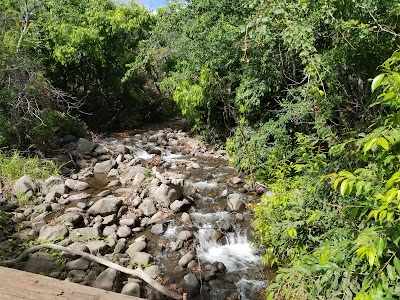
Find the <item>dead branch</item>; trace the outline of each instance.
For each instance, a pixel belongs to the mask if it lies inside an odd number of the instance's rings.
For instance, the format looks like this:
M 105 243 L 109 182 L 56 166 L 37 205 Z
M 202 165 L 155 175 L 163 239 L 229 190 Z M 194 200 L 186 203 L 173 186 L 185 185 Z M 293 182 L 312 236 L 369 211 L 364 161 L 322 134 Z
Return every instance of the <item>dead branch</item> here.
M 28 254 L 36 252 L 44 248 L 49 248 L 70 253 L 76 255 L 82 256 L 84 258 L 91 260 L 129 275 L 132 275 L 141 279 L 146 282 L 151 286 L 165 295 L 170 298 L 179 300 L 183 299 L 183 296 L 169 290 L 154 280 L 141 269 L 139 268 L 134 270 L 126 268 L 114 263 L 108 261 L 104 259 L 88 253 L 76 250 L 71 249 L 61 246 L 54 244 L 49 243 L 45 243 L 37 246 L 30 247 L 24 250 L 17 258 L 0 262 L 0 265 L 8 266 L 13 265 L 23 260 Z

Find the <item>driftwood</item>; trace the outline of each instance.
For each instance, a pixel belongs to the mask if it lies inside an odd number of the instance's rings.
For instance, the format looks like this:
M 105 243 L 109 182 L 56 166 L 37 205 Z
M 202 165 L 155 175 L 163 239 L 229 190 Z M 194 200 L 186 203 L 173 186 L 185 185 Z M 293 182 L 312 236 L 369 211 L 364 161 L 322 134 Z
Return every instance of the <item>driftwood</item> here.
M 170 298 L 179 300 L 186 299 L 186 295 L 183 296 L 169 290 L 154 280 L 141 269 L 129 269 L 108 261 L 104 259 L 88 253 L 76 250 L 74 250 L 61 246 L 49 243 L 45 243 L 37 246 L 30 247 L 23 251 L 17 258 L 8 260 L 0 261 L 0 265 L 8 266 L 13 265 L 23 260 L 28 254 L 36 252 L 44 248 L 49 248 L 61 251 L 64 251 L 72 254 L 81 256 L 85 258 L 127 274 L 132 275 L 141 279 L 146 282 L 151 286 L 165 295 Z

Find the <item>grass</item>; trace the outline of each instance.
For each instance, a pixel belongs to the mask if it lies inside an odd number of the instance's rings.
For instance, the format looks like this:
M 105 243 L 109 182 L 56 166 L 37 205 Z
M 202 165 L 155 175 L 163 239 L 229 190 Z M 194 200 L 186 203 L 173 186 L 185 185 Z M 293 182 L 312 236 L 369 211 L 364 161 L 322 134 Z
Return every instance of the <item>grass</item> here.
M 46 179 L 51 176 L 59 173 L 60 166 L 55 163 L 56 162 L 40 159 L 36 157 L 25 157 L 18 151 L 14 151 L 10 153 L 4 152 L 0 152 L 0 179 L 3 183 L 6 191 L 10 189 L 14 181 L 23 176 L 28 174 L 34 179 Z

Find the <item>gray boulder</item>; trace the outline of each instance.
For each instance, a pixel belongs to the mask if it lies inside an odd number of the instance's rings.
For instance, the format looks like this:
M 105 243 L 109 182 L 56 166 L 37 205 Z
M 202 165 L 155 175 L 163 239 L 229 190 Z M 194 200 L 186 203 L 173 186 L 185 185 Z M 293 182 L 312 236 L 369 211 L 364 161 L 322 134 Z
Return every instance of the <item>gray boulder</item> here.
M 234 193 L 227 196 L 228 200 L 227 201 L 228 207 L 233 211 L 238 211 L 244 208 L 244 198 L 241 194 L 235 193 Z
M 113 168 L 114 164 L 111 160 L 105 160 L 107 161 L 99 162 L 94 166 L 94 173 L 100 174 L 98 173 L 106 174 Z
M 61 195 L 65 194 L 68 190 L 64 183 L 64 181 L 61 177 L 57 176 L 52 176 L 46 180 L 43 184 L 41 188 L 42 193 L 45 195 L 52 191 Z
M 77 191 L 81 191 L 85 190 L 89 188 L 89 184 L 85 182 L 77 180 L 69 179 L 68 178 L 65 182 L 65 185 L 72 190 Z
M 48 240 L 64 239 L 68 234 L 68 228 L 64 225 L 55 225 L 57 226 L 44 225 L 40 230 L 38 239 L 50 241 Z
M 141 240 L 143 241 L 137 241 L 131 244 L 128 248 L 125 253 L 129 255 L 131 258 L 133 257 L 135 253 L 140 252 L 145 249 L 147 245 L 145 241 Z
M 108 251 L 109 247 L 105 241 L 97 240 L 95 241 L 91 241 L 86 244 L 88 248 L 90 253 L 94 255 L 100 254 L 103 255 Z
M 91 153 L 97 146 L 97 144 L 93 142 L 83 138 L 79 138 L 79 139 L 77 142 L 77 149 L 85 153 Z
M 195 258 L 195 256 L 193 252 L 189 252 L 183 256 L 182 257 L 179 261 L 179 263 L 178 261 L 179 266 L 184 267 L 186 267 L 189 263 L 190 262 Z
M 92 287 L 98 288 L 110 291 L 117 291 L 119 286 L 119 272 L 116 270 L 112 268 L 108 268 L 99 274 L 99 275 L 94 282 L 93 281 Z
M 193 237 L 193 233 L 192 231 L 184 230 L 186 231 L 182 231 L 178 234 L 177 239 L 177 241 L 183 241 L 191 239 Z
M 146 266 L 150 264 L 153 260 L 153 256 L 151 254 L 143 252 L 135 252 L 131 257 L 131 262 L 132 264 L 136 264 L 140 266 Z
M 75 229 L 70 232 L 69 239 L 73 241 L 85 240 L 96 239 L 100 237 L 100 233 L 98 228 L 90 227 L 87 227 L 83 228 L 79 228 Z
M 150 199 L 144 199 L 142 203 L 140 204 L 138 208 L 142 211 L 145 216 L 150 216 L 154 215 L 157 211 L 155 206 L 152 200 Z
M 56 271 L 60 268 L 56 263 L 51 255 L 47 253 L 40 252 L 36 252 L 30 257 L 24 266 L 23 269 L 25 271 L 38 274 L 43 273 L 50 273 Z
M 155 200 L 159 203 L 162 207 L 169 208 L 172 202 L 181 198 L 183 194 L 183 187 L 184 183 L 183 180 L 175 180 L 175 183 L 172 183 L 168 185 L 164 184 L 162 184 L 155 190 L 154 195 Z
M 32 179 L 29 175 L 24 175 L 15 182 L 13 186 L 12 193 L 15 197 L 16 196 L 27 193 L 29 191 L 35 192 L 37 188 Z
M 179 212 L 183 210 L 184 210 L 184 208 L 189 206 L 192 204 L 186 199 L 182 199 L 184 200 L 176 200 L 170 205 L 170 209 L 174 212 Z
M 137 297 L 140 297 L 140 286 L 138 283 L 134 282 L 128 282 L 127 285 L 126 283 L 122 289 L 121 294 Z
M 91 206 L 88 210 L 88 214 L 94 216 L 99 215 L 104 217 L 112 214 L 116 214 L 122 204 L 123 200 L 123 198 L 110 197 L 106 197 L 99 200 Z
M 79 224 L 83 221 L 83 218 L 81 214 L 74 212 L 68 212 L 56 218 L 55 222 L 62 223 L 71 224 L 74 226 L 78 225 Z
M 71 201 L 81 201 L 86 200 L 91 198 L 91 195 L 87 193 L 78 193 L 80 194 L 71 195 L 66 198 L 66 200 Z
M 78 259 L 67 262 L 66 266 L 67 270 L 75 270 L 73 269 L 82 270 L 87 270 L 90 266 L 90 261 L 86 260 L 87 259 L 78 258 Z

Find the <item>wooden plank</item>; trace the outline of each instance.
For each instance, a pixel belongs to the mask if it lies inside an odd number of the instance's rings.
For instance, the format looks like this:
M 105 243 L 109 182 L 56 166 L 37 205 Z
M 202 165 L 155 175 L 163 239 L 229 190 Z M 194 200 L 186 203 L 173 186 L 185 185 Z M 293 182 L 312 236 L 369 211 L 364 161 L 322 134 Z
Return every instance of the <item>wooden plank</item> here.
M 0 299 L 5 300 L 90 300 L 143 300 L 145 299 L 120 294 L 99 289 L 59 280 L 52 278 L 32 273 L 17 270 L 3 267 L 0 267 Z

